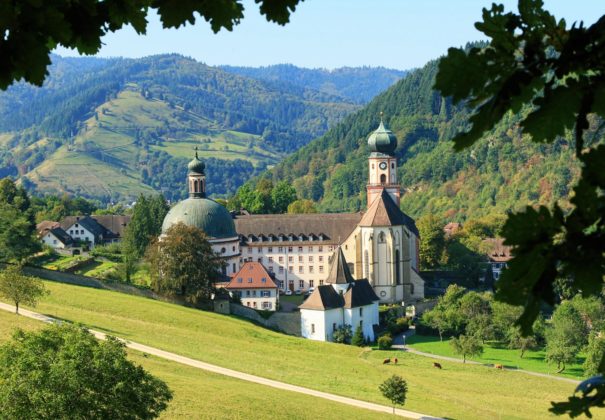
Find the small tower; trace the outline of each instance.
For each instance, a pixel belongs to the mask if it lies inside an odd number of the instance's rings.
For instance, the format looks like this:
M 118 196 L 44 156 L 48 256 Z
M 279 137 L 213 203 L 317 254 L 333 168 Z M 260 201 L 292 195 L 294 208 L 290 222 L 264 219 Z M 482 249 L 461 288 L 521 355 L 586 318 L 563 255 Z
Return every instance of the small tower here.
M 206 198 L 205 177 L 205 164 L 199 159 L 197 145 L 195 151 L 195 158 L 189 162 L 188 167 L 188 175 L 189 197 L 192 198 Z
M 369 177 L 367 187 L 367 206 L 369 208 L 374 200 L 381 195 L 383 189 L 387 192 L 398 207 L 400 202 L 400 186 L 397 180 L 397 158 L 393 155 L 397 146 L 397 139 L 390 129 L 385 128 L 381 112 L 381 121 L 378 129 L 369 136 L 368 143 L 371 153 L 369 159 Z

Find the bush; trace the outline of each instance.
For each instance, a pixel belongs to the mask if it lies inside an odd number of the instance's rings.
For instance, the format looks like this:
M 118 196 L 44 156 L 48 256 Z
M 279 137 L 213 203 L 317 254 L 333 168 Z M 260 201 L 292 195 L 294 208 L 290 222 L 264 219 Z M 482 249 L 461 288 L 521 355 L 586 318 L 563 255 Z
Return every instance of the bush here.
M 391 320 L 387 325 L 387 329 L 392 336 L 395 335 L 400 334 L 404 332 L 409 330 L 410 322 L 409 318 L 405 317 L 401 317 Z
M 390 335 L 384 335 L 380 337 L 379 337 L 377 342 L 378 344 L 378 348 L 381 350 L 389 350 L 392 346 L 392 339 Z
M 366 344 L 366 341 L 363 335 L 363 332 L 361 326 L 358 326 L 356 329 L 351 341 L 351 344 L 355 346 L 362 347 Z
M 344 325 L 340 327 L 339 327 L 334 331 L 333 338 L 335 343 L 349 344 L 351 340 L 352 336 L 352 331 L 351 325 Z

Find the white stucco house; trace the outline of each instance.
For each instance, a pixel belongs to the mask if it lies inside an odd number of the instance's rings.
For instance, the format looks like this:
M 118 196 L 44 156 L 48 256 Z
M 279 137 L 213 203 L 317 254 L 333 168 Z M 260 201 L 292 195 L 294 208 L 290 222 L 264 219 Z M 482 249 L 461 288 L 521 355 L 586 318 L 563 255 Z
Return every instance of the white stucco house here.
M 73 241 L 71 237 L 60 227 L 56 227 L 48 230 L 42 233 L 40 239 L 43 244 L 50 247 L 54 249 L 64 249 L 68 248 L 72 245 Z
M 299 308 L 301 315 L 301 335 L 306 338 L 321 341 L 333 341 L 333 334 L 339 327 L 350 325 L 353 333 L 360 326 L 364 336 L 371 341 L 375 340 L 374 326 L 379 324 L 379 316 L 378 305 L 380 300 L 367 279 L 354 280 L 351 274 L 342 250 L 340 248 L 333 254 L 329 274 L 326 280 L 326 284 L 318 286 Z

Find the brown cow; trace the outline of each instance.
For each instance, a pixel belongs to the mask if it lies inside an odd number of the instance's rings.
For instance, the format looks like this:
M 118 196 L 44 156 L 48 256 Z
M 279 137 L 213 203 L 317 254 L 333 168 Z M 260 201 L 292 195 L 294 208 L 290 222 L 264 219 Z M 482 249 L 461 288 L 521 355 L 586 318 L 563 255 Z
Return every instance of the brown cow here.
M 503 370 L 503 365 L 501 364 L 495 364 L 494 366 L 496 369 Z
M 383 360 L 383 364 L 389 364 L 391 361 L 391 359 L 389 358 L 387 358 Z
M 442 369 L 442 367 L 440 363 L 434 362 L 433 363 L 433 367 L 440 369 Z
M 398 363 L 398 359 L 396 358 L 395 357 L 393 361 L 395 365 L 396 364 Z

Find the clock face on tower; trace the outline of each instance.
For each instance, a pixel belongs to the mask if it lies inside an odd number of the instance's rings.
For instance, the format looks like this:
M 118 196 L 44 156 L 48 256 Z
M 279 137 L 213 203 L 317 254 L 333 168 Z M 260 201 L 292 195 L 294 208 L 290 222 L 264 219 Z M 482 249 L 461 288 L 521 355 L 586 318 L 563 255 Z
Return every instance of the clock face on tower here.
M 380 162 L 379 167 L 380 169 L 385 170 L 387 167 L 387 163 L 385 162 Z

